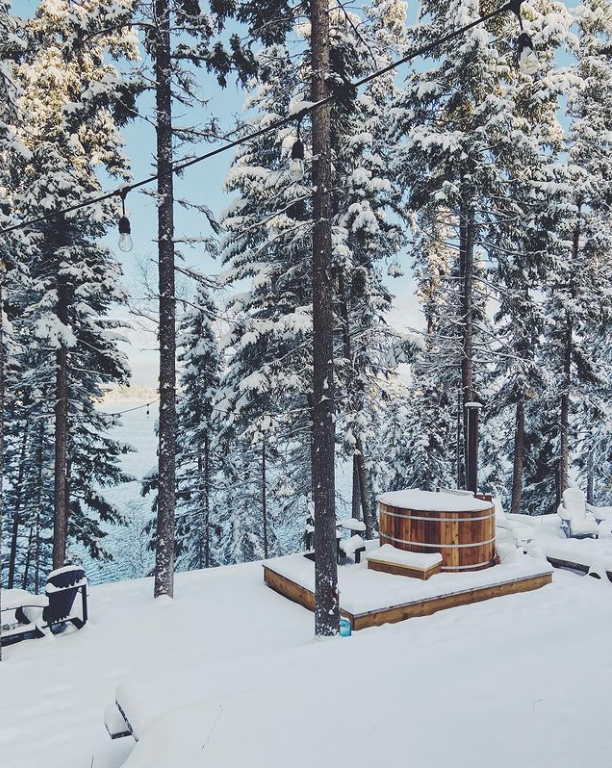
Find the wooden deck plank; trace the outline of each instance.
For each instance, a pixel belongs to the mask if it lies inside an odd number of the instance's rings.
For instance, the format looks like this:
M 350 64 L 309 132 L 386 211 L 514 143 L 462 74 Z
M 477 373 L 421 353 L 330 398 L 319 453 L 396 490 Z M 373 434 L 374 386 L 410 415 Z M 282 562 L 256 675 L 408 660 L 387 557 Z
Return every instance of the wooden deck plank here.
M 432 598 L 421 601 L 354 616 L 353 623 L 355 630 L 381 625 L 387 623 L 396 623 L 410 618 L 427 616 L 441 610 L 483 601 L 497 597 L 539 589 L 552 581 L 552 574 L 517 580 L 510 583 L 481 588 L 459 593 Z
M 425 569 L 416 568 L 402 563 L 392 563 L 370 557 L 368 560 L 368 569 L 385 573 L 424 580 L 428 580 L 432 576 L 438 574 L 441 570 L 441 562 L 429 568 Z

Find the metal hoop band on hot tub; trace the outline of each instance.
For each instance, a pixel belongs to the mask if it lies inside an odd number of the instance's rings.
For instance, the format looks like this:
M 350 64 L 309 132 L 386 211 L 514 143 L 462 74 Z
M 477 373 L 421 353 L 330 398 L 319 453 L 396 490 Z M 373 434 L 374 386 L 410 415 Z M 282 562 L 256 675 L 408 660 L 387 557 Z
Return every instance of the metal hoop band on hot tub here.
M 459 523 L 476 521 L 489 520 L 493 519 L 495 516 L 494 510 L 492 514 L 483 516 L 475 517 L 440 518 L 432 517 L 421 517 L 413 515 L 410 515 L 410 519 L 413 520 L 429 522 L 457 522 Z M 394 517 L 401 519 L 403 519 L 407 516 L 385 510 L 380 510 L 380 515 L 384 515 Z
M 429 543 L 419 542 L 396 538 L 385 533 L 380 533 L 381 537 L 400 543 L 415 546 L 428 548 L 447 549 L 472 548 L 488 545 L 495 542 L 495 537 L 485 541 L 460 544 Z

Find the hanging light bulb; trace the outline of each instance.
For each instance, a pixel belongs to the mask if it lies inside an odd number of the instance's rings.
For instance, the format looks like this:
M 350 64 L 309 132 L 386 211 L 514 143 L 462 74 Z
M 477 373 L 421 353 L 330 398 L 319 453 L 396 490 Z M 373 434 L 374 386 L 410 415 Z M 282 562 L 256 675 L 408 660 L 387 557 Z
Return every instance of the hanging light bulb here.
M 291 178 L 296 182 L 301 180 L 304 175 L 304 145 L 301 139 L 300 133 L 301 131 L 301 123 L 298 123 L 297 132 L 297 138 L 292 147 L 289 168 Z
M 523 31 L 519 36 L 518 41 L 518 51 L 519 67 L 522 72 L 527 75 L 534 75 L 540 70 L 540 64 L 537 56 L 535 52 L 532 40 L 528 33 Z
M 122 204 L 122 215 L 119 220 L 118 224 L 119 236 L 119 241 L 118 243 L 120 250 L 127 253 L 133 250 L 133 241 L 131 235 L 131 225 L 129 220 L 126 215 L 125 206 L 125 201 L 129 188 L 123 188 L 120 193 Z

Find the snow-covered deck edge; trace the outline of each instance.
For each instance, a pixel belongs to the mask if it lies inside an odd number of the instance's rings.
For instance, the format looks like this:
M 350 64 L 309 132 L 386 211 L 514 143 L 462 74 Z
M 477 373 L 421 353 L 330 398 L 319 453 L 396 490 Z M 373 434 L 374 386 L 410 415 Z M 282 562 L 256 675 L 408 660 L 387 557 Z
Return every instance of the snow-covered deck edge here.
M 359 611 L 352 606 L 350 611 L 342 605 L 342 583 L 340 584 L 341 598 L 341 613 L 350 620 L 354 630 L 405 620 L 412 617 L 429 615 L 440 610 L 490 599 L 496 597 L 538 589 L 552 582 L 553 568 L 549 563 L 525 557 L 525 566 L 506 578 L 499 578 L 501 569 L 507 572 L 503 565 L 479 571 L 479 584 L 472 583 L 463 589 L 448 588 L 448 578 L 437 577 L 426 582 L 427 591 L 411 598 L 407 596 L 400 602 L 395 601 L 390 604 L 381 598 L 379 607 Z M 301 554 L 266 561 L 263 565 L 265 583 L 275 591 L 287 598 L 302 605 L 310 610 L 314 610 L 315 600 L 311 579 L 302 568 L 286 568 L 287 560 L 304 557 Z M 415 591 L 423 582 L 400 576 L 384 576 L 388 578 L 398 579 L 404 582 L 415 582 Z M 376 579 L 376 572 L 362 570 L 360 574 L 361 580 L 371 574 Z M 440 589 L 432 590 L 432 583 L 437 580 Z M 313 573 L 315 565 L 310 561 Z M 510 575 L 516 569 L 509 568 Z M 485 574 L 492 577 L 487 579 Z

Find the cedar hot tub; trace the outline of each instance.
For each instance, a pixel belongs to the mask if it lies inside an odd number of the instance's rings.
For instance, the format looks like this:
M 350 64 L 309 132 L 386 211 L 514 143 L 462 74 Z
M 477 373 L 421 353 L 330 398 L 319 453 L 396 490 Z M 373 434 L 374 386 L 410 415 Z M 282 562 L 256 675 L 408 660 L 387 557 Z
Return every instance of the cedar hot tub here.
M 482 570 L 496 564 L 495 542 L 495 514 L 492 500 L 488 497 L 414 490 L 384 493 L 378 498 L 380 545 L 389 544 L 401 550 L 430 554 L 438 552 L 443 556 L 442 571 L 457 572 Z

